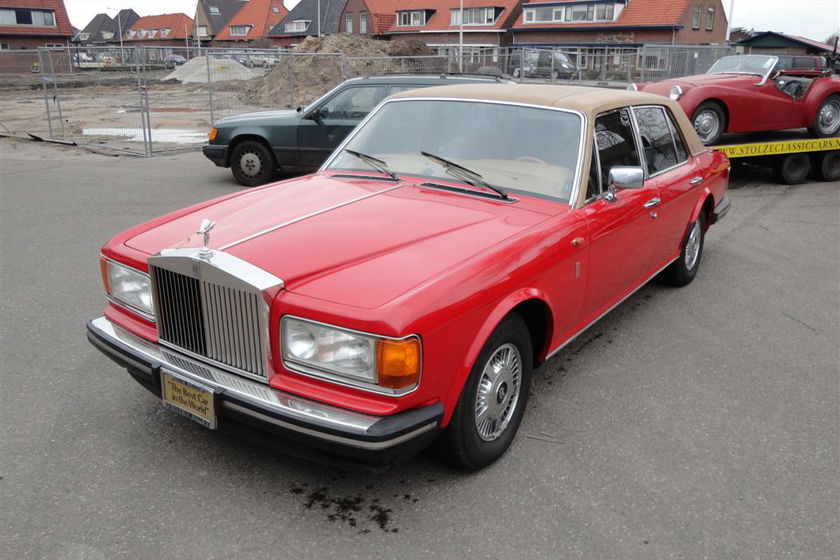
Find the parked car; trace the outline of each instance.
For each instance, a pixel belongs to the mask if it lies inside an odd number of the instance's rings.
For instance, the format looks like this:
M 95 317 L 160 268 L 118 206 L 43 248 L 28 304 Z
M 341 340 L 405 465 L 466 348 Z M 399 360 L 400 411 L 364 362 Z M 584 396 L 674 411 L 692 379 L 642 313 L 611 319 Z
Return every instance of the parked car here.
M 727 211 L 728 160 L 722 153 L 705 149 L 676 103 L 660 96 L 592 88 L 497 84 L 448 86 L 403 92 L 386 100 L 329 158 L 318 173 L 204 202 L 135 227 L 110 240 L 102 249 L 102 274 L 109 302 L 104 315 L 87 323 L 89 340 L 173 409 L 209 428 L 224 428 L 332 456 L 336 462 L 387 462 L 406 457 L 441 435 L 452 459 L 465 469 L 479 469 L 500 457 L 510 445 L 525 413 L 533 369 L 656 275 L 680 287 L 695 280 L 704 250 L 704 235 Z
M 793 65 L 799 58 L 806 59 L 812 57 L 785 57 L 758 55 L 726 56 L 717 61 L 706 74 L 672 79 L 645 85 L 632 84 L 630 88 L 667 96 L 677 101 L 691 119 L 696 131 L 705 145 L 717 144 L 724 133 L 736 133 L 791 129 L 807 127 L 814 137 L 830 137 L 840 135 L 840 78 L 833 76 L 831 70 L 823 67 L 809 68 L 783 68 L 788 64 Z
M 579 73 L 579 69 L 567 54 L 560 52 L 534 49 L 515 52 L 511 58 L 510 72 L 513 77 L 538 78 L 569 79 L 577 77 Z
M 279 169 L 309 171 L 317 169 L 332 151 L 369 112 L 388 95 L 407 90 L 447 84 L 470 83 L 490 83 L 502 81 L 498 76 L 394 75 L 352 79 L 344 82 L 308 106 L 290 110 L 281 110 L 243 114 L 223 119 L 214 124 L 209 135 L 209 143 L 203 147 L 203 154 L 219 167 L 230 167 L 236 180 L 244 186 L 258 186 L 271 181 Z
M 170 54 L 165 57 L 164 62 L 165 67 L 169 69 L 185 64 L 188 60 L 183 56 L 175 54 Z

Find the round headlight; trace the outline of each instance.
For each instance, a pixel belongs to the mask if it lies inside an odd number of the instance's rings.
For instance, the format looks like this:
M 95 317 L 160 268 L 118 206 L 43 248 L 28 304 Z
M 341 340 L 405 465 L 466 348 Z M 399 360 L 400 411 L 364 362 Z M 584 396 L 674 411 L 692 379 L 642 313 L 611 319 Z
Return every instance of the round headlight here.
M 682 97 L 683 93 L 683 92 L 682 88 L 678 85 L 671 87 L 671 89 L 669 95 L 670 99 L 677 101 Z
M 637 84 L 633 83 L 631 83 L 627 86 L 627 90 L 634 91 L 639 91 Z

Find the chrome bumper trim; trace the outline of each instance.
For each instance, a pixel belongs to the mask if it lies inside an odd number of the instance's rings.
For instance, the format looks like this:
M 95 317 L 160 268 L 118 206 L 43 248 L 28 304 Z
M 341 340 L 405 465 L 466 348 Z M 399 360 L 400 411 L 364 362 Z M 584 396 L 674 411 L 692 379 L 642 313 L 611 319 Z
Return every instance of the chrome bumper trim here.
M 410 438 L 401 436 L 383 442 L 364 442 L 325 433 L 290 422 L 283 422 L 270 416 L 271 413 L 305 423 L 312 427 L 337 431 L 352 436 L 366 436 L 370 428 L 383 418 L 346 410 L 291 395 L 229 373 L 140 338 L 115 325 L 103 316 L 91 321 L 89 326 L 101 339 L 108 340 L 127 348 L 128 354 L 97 340 L 91 339 L 101 351 L 135 365 L 139 369 L 148 369 L 148 363 L 157 364 L 164 370 L 201 384 L 250 404 L 269 414 L 264 414 L 224 401 L 223 406 L 236 408 L 237 412 L 246 412 L 285 428 L 328 440 L 336 438 L 347 444 L 366 448 L 370 445 L 376 445 L 375 449 L 390 447 Z M 409 435 L 413 437 L 435 427 L 436 423 L 424 426 Z

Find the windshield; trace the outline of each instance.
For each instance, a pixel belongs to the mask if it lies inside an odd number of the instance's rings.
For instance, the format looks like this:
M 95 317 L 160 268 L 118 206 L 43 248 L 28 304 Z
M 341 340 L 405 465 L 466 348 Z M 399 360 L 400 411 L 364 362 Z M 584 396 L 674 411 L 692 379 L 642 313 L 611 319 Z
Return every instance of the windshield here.
M 575 113 L 548 109 L 475 101 L 409 99 L 389 102 L 382 106 L 348 143 L 346 148 L 382 160 L 396 175 L 413 175 L 433 180 L 461 182 L 421 152 L 425 152 L 444 158 L 481 176 L 483 181 L 506 191 L 550 197 L 568 203 L 571 195 L 580 148 L 582 119 Z M 369 171 L 371 167 L 352 154 L 342 151 L 329 162 L 325 169 Z
M 764 77 L 768 76 L 773 69 L 778 59 L 774 56 L 752 55 L 743 55 L 739 56 L 728 56 L 720 59 L 708 70 L 707 74 L 735 73 L 740 74 L 751 74 Z

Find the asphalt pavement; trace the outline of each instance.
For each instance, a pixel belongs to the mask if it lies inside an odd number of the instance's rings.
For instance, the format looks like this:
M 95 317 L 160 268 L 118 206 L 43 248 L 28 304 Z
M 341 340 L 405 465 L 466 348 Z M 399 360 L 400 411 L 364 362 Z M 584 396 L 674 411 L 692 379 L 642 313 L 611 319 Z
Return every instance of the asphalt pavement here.
M 171 412 L 86 341 L 84 324 L 104 308 L 98 262 L 99 247 L 111 236 L 139 222 L 188 204 L 238 190 L 228 171 L 215 168 L 197 152 L 143 158 L 98 156 L 79 150 L 2 139 L 0 143 L 0 557 L 5 559 L 318 558 L 459 558 L 712 559 L 771 558 L 837 559 L 840 539 L 840 184 L 816 182 L 794 187 L 773 184 L 761 173 L 740 172 L 730 192 L 734 205 L 726 219 L 709 232 L 698 278 L 684 289 L 647 285 L 536 372 L 529 409 L 512 448 L 500 461 L 475 475 L 453 471 L 427 452 L 390 471 L 375 473 L 344 471 L 271 452 L 203 428 Z

